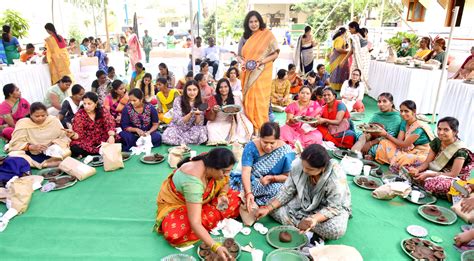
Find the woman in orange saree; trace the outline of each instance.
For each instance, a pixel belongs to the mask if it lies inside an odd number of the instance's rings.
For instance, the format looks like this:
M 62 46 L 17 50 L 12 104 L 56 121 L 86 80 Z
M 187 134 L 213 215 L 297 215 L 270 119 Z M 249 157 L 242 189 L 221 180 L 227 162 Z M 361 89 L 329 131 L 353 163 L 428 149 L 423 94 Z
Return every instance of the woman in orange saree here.
M 239 214 L 240 199 L 236 191 L 229 189 L 229 175 L 236 161 L 231 151 L 225 148 L 216 148 L 207 153 L 191 158 L 187 158 L 178 164 L 178 169 L 167 178 L 163 183 L 157 199 L 158 208 L 154 230 L 158 233 L 163 234 L 165 239 L 173 246 L 181 247 L 193 244 L 201 239 L 213 252 L 218 254 L 224 260 L 231 260 L 228 250 L 219 243 L 214 241 L 208 232 L 217 226 L 218 222 L 226 218 L 236 218 Z
M 244 109 L 247 116 L 254 126 L 254 130 L 259 130 L 262 125 L 269 120 L 269 113 L 273 65 L 273 61 L 278 57 L 279 51 L 277 41 L 272 32 L 267 29 L 262 17 L 257 11 L 250 11 L 245 18 L 244 23 L 244 33 L 239 43 L 238 59 L 240 60 L 241 64 L 245 64 L 241 75 Z
M 47 23 L 44 27 L 50 36 L 45 39 L 46 55 L 47 62 L 49 66 L 51 76 L 51 80 L 52 84 L 56 84 L 63 76 L 71 76 L 69 54 L 67 48 L 67 44 L 63 37 L 57 34 L 56 30 L 53 24 Z

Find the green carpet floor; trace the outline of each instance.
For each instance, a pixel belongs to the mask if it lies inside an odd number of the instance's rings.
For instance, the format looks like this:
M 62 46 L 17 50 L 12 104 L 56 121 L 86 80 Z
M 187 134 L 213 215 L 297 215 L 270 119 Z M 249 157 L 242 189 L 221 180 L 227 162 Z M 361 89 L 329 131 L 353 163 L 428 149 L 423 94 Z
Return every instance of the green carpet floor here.
M 157 260 L 169 254 L 179 252 L 174 248 L 169 246 L 162 236 L 152 232 L 156 209 L 156 198 L 162 182 L 171 171 L 166 162 L 155 166 L 145 165 L 135 156 L 125 163 L 125 168 L 114 172 L 105 172 L 99 167 L 96 175 L 65 190 L 43 193 L 38 191 L 34 193 L 29 209 L 26 213 L 13 219 L 6 230 L 0 234 L 0 260 L 64 260 L 68 259 L 89 260 Z M 441 236 L 449 260 L 459 260 L 460 254 L 452 247 L 453 239 L 464 223 L 461 219 L 451 226 L 436 225 L 425 220 L 417 213 L 417 206 L 399 198 L 389 201 L 377 200 L 371 197 L 371 192 L 358 187 L 353 183 L 352 178 L 348 177 L 352 198 L 353 217 L 349 221 L 347 233 L 342 239 L 325 242 L 329 244 L 344 244 L 357 248 L 365 260 L 409 260 L 400 247 L 401 240 L 411 236 L 406 232 L 406 226 L 414 224 L 426 227 L 431 235 Z M 262 250 L 267 254 L 274 249 L 267 243 L 265 237 L 253 230 L 250 236 L 237 235 L 236 239 L 242 245 L 252 242 L 254 246 Z M 366 97 L 365 102 L 367 110 L 365 121 L 377 110 L 376 103 L 373 99 Z M 267 216 L 262 222 L 268 227 L 277 226 L 276 222 Z M 199 152 L 208 151 L 210 147 L 200 146 L 191 146 Z M 243 251 L 240 260 L 251 260 L 250 254 Z M 169 147 L 163 146 L 153 150 L 164 154 Z M 196 248 L 184 252 L 197 257 Z M 436 204 L 448 207 L 448 202 L 440 200 Z M 284 114 L 277 114 L 278 121 L 284 121 Z M 0 205 L 0 212 L 6 212 L 5 205 Z

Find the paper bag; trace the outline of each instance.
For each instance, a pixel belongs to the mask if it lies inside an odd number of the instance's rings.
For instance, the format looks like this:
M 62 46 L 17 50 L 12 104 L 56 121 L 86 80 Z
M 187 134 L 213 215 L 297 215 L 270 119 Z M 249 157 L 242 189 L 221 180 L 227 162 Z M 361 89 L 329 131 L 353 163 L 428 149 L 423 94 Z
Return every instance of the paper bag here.
M 177 168 L 177 164 L 182 160 L 184 159 L 184 154 L 190 151 L 190 148 L 185 145 L 181 145 L 181 146 L 174 147 L 169 149 L 168 152 L 169 152 L 168 157 L 168 163 L 171 169 L 172 168 Z
M 401 196 L 401 197 L 405 198 L 410 194 L 412 189 L 410 185 L 404 182 L 392 182 L 387 184 L 386 184 L 379 187 L 372 192 L 372 196 L 375 198 L 384 200 L 388 200 L 392 199 L 397 196 Z
M 104 170 L 107 171 L 112 171 L 120 168 L 124 168 L 124 165 L 121 150 L 122 152 L 122 145 L 119 143 L 109 144 L 111 143 L 102 143 L 102 145 L 100 151 L 101 156 L 102 154 L 104 165 Z
M 8 183 L 7 186 L 8 194 L 6 202 L 8 208 L 13 208 L 18 211 L 19 214 L 24 213 L 27 209 L 30 202 L 33 191 L 33 185 L 34 181 L 32 179 L 14 178 L 13 181 Z
M 392 190 L 390 187 L 390 184 L 386 184 L 379 187 L 372 192 L 372 196 L 375 198 L 383 200 L 390 200 L 396 197 L 396 195 Z
M 81 181 L 86 179 L 95 174 L 96 174 L 96 169 L 81 162 L 71 157 L 68 157 L 61 162 L 59 166 L 59 169 L 70 175 L 75 177 L 79 180 Z
M 462 219 L 466 222 L 471 224 L 474 223 L 474 210 L 470 210 L 472 211 L 466 213 L 461 211 L 461 202 L 462 202 L 467 199 L 464 198 L 458 202 L 451 207 L 452 210 Z M 474 197 L 474 193 L 472 193 L 469 198 L 473 198 Z

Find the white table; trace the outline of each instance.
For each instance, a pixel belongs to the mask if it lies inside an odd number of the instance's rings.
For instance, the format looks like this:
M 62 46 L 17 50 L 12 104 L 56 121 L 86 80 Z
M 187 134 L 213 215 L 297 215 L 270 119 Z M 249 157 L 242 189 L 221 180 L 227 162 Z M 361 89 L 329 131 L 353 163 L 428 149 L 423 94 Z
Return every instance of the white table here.
M 397 65 L 390 63 L 381 62 L 372 60 L 370 62 L 369 77 L 368 81 L 371 88 L 369 95 L 377 100 L 378 95 L 384 92 L 388 92 L 392 94 L 394 98 L 394 105 L 398 108 L 401 102 L 405 100 L 413 100 L 417 106 L 417 113 L 428 114 L 433 113 L 434 105 L 438 86 L 441 75 L 441 70 L 428 70 L 413 68 L 408 68 L 403 65 Z M 445 91 L 445 79 L 440 91 L 440 100 L 443 96 Z M 437 113 L 440 107 L 438 101 Z
M 446 95 L 441 98 L 439 115 L 439 119 L 448 116 L 454 117 L 458 119 L 460 123 L 459 130 L 459 136 L 464 142 L 468 144 L 469 148 L 474 149 L 474 137 L 473 133 L 474 127 L 474 85 L 465 83 L 461 80 L 449 80 L 446 87 Z
M 31 65 L 21 64 L 21 65 L 5 67 L 0 72 L 0 88 L 9 83 L 13 83 L 17 85 L 22 93 L 22 97 L 29 101 L 31 103 L 38 101 L 42 102 L 48 89 L 52 86 L 49 68 L 47 64 L 29 64 Z M 91 83 L 95 78 L 95 73 L 97 70 L 97 65 L 94 65 L 94 71 L 83 71 L 84 67 L 81 67 L 80 61 L 84 58 L 76 58 L 70 60 L 70 69 L 75 82 L 80 84 L 86 88 L 90 88 Z M 4 101 L 4 96 L 0 94 L 0 102 Z
M 51 79 L 48 66 L 47 64 L 33 64 L 31 65 L 22 65 L 15 67 L 7 67 L 0 71 L 0 88 L 7 84 L 12 83 L 19 87 L 22 93 L 22 97 L 26 99 L 31 103 L 38 101 L 43 101 L 45 95 L 47 90 L 51 85 Z M 0 97 L 0 101 L 4 101 L 4 96 L 3 93 Z

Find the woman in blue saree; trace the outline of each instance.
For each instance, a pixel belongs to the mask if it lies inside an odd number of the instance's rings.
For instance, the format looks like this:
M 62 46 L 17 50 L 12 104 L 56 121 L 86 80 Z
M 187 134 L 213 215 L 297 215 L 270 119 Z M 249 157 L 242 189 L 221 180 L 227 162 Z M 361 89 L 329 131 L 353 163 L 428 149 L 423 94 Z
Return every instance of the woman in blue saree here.
M 295 154 L 289 145 L 285 144 L 280 138 L 280 129 L 278 124 L 267 122 L 261 127 L 260 134 L 260 138 L 254 140 L 250 142 L 245 146 L 242 157 L 242 173 L 231 173 L 231 188 L 243 191 L 244 198 L 248 209 L 255 208 L 255 204 L 259 206 L 266 205 L 278 192 L 286 180 L 291 169 L 291 164 L 295 157 Z

